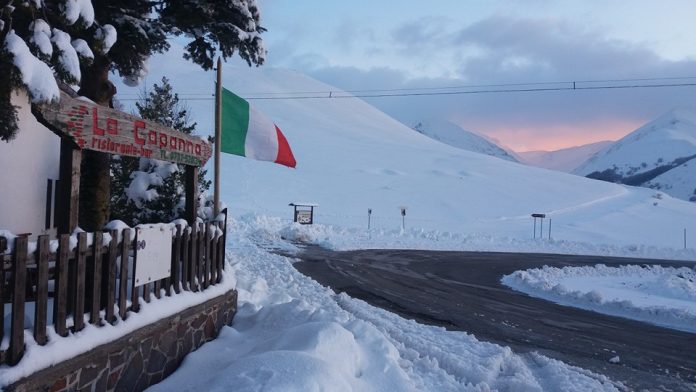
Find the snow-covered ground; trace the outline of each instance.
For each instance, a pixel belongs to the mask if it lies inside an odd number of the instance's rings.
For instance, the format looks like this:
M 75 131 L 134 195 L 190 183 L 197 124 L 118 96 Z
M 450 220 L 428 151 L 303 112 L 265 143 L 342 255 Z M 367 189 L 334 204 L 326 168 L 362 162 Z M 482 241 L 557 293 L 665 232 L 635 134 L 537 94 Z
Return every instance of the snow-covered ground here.
M 359 99 L 278 99 L 254 100 L 250 103 L 271 118 L 283 131 L 297 158 L 297 170 L 226 154 L 222 158 L 222 198 L 236 217 L 250 213 L 291 218 L 293 212 L 287 203 L 302 201 L 317 203 L 316 222 L 354 230 L 367 228 L 367 208 L 372 209 L 372 229 L 399 230 L 401 223 L 400 206 L 407 206 L 406 229 L 458 233 L 487 238 L 506 238 L 520 242 L 532 238 L 532 213 L 545 213 L 552 222 L 552 238 L 559 241 L 616 247 L 683 247 L 683 229 L 687 229 L 689 246 L 696 242 L 696 205 L 670 197 L 656 190 L 630 187 L 592 180 L 569 174 L 532 167 L 453 147 L 431 139 L 402 124 Z M 224 86 L 242 96 L 281 96 L 289 92 L 340 90 L 293 71 L 226 66 L 223 71 Z M 178 48 L 174 45 L 168 55 L 152 57 L 150 81 L 158 81 L 164 75 L 169 76 L 176 91 L 195 93 L 211 92 L 213 85 L 202 82 L 213 77 L 191 64 L 176 59 Z M 187 102 L 200 131 L 212 129 L 212 101 L 192 100 Z M 119 94 L 136 94 L 137 90 L 119 86 Z
M 451 332 L 439 327 L 421 325 L 342 294 L 337 294 L 296 271 L 291 259 L 271 253 L 259 246 L 294 249 L 283 237 L 289 233 L 303 236 L 308 241 L 317 241 L 312 232 L 274 218 L 249 216 L 233 224 L 228 256 L 239 293 L 239 311 L 232 326 L 224 328 L 219 338 L 186 357 L 181 367 L 170 377 L 149 390 L 154 391 L 192 390 L 225 391 L 229 390 L 310 391 L 401 391 L 418 390 L 441 391 L 601 391 L 622 390 L 623 386 L 604 377 L 537 354 L 518 355 L 509 348 L 483 342 L 464 332 Z
M 696 332 L 696 268 L 670 268 L 672 267 L 626 265 L 618 267 L 609 267 L 601 264 L 593 266 L 556 268 L 545 266 L 541 268 L 517 271 L 502 278 L 502 282 L 511 288 L 561 304 L 596 311 L 601 313 L 629 318 L 685 331 Z

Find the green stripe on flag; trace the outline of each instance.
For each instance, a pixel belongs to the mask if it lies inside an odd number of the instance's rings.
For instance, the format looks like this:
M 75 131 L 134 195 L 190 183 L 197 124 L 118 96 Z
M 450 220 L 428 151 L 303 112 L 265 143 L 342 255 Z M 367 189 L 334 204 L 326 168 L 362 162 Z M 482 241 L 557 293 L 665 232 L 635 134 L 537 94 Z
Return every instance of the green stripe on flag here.
M 249 122 L 249 103 L 245 100 L 229 91 L 223 88 L 222 90 L 221 109 L 221 151 L 227 153 L 238 155 L 245 156 L 245 143 Z

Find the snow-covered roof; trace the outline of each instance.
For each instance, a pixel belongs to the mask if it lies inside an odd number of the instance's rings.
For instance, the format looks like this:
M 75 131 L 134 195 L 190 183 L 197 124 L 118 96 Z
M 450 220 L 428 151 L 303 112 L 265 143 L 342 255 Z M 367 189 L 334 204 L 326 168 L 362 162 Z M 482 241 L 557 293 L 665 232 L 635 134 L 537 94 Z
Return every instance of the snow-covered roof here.
M 293 202 L 289 204 L 289 206 L 306 207 L 318 207 L 319 205 L 315 203 L 307 202 Z

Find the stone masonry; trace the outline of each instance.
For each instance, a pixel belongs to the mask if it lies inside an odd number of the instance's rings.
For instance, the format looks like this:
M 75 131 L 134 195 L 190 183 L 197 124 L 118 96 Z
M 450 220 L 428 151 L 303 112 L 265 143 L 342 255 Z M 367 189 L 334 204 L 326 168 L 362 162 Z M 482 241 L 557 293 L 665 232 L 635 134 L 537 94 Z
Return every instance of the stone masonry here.
M 53 392 L 74 391 L 141 391 L 152 385 L 157 383 L 175 371 L 186 355 L 217 336 L 223 326 L 230 325 L 236 312 L 237 300 L 237 292 L 233 290 L 223 295 L 142 328 L 115 341 L 105 344 L 74 358 L 38 372 L 9 386 L 5 387 L 5 391 L 27 392 L 32 391 L 49 391 Z

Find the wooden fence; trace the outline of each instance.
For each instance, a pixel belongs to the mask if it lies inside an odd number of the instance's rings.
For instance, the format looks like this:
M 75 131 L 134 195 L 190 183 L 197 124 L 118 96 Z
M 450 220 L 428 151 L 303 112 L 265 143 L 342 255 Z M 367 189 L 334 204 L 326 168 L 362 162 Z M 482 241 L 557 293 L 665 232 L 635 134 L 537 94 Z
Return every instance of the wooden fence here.
M 224 221 L 202 223 L 185 228 L 177 226 L 172 242 L 171 274 L 168 278 L 140 286 L 135 286 L 135 266 L 137 262 L 136 238 L 131 242 L 131 229 L 108 231 L 111 238 L 104 246 L 104 233 L 95 232 L 90 245 L 88 233 L 77 234 L 77 245 L 71 249 L 70 235 L 61 235 L 56 238 L 58 245 L 56 252 L 51 252 L 49 235 L 38 236 L 35 251 L 29 253 L 29 242 L 26 236 L 15 237 L 11 253 L 0 256 L 0 303 L 11 308 L 9 346 L 5 343 L 0 350 L 0 363 L 16 365 L 24 354 L 24 322 L 26 313 L 33 308 L 33 338 L 40 346 L 48 343 L 47 330 L 49 326 L 49 299 L 52 299 L 52 326 L 58 336 L 67 336 L 70 331 L 77 332 L 84 328 L 86 321 L 96 326 L 115 323 L 126 318 L 129 311 L 136 312 L 140 310 L 140 298 L 149 303 L 153 294 L 157 298 L 175 295 L 183 291 L 200 291 L 221 281 L 224 264 L 227 218 L 227 210 Z M 0 316 L 0 341 L 5 341 L 5 318 Z M 223 231 L 221 235 L 214 235 L 219 229 Z

